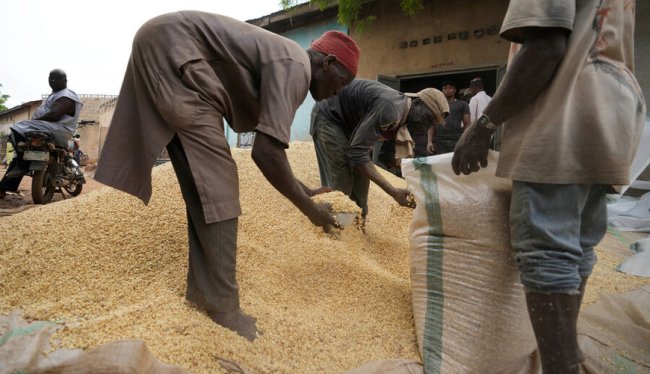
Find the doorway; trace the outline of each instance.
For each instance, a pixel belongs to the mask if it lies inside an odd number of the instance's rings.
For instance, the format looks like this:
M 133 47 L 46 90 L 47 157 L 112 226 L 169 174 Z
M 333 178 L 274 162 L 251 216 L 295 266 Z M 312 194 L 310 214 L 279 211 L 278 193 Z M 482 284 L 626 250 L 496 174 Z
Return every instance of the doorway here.
M 414 93 L 426 88 L 432 87 L 441 90 L 443 82 L 449 80 L 454 81 L 458 87 L 457 94 L 457 99 L 462 99 L 461 93 L 464 89 L 469 88 L 470 81 L 475 78 L 480 77 L 483 82 L 484 89 L 487 95 L 493 96 L 505 73 L 505 65 L 491 66 L 461 70 L 438 72 L 434 72 L 423 74 L 396 76 L 388 76 L 378 75 L 377 81 L 383 83 L 392 88 L 402 92 L 410 92 Z M 400 173 L 393 168 L 388 167 L 381 160 L 381 156 L 385 154 L 390 154 L 391 143 L 384 145 L 382 141 L 378 141 L 373 148 L 373 159 L 374 163 L 381 167 L 398 175 Z M 498 151 L 501 143 L 501 128 L 499 128 L 493 138 L 491 148 Z
M 488 69 L 486 70 L 476 70 L 465 72 L 449 73 L 438 75 L 418 77 L 404 77 L 401 81 L 401 88 L 402 92 L 417 92 L 422 89 L 429 87 L 433 87 L 441 90 L 443 82 L 447 80 L 453 81 L 457 84 L 458 92 L 464 89 L 469 88 L 471 80 L 478 77 L 482 79 L 485 91 L 489 96 L 493 96 L 497 86 L 498 74 L 498 69 Z
M 425 88 L 432 87 L 441 90 L 442 83 L 447 80 L 453 80 L 458 86 L 458 91 L 469 87 L 470 81 L 479 76 L 483 81 L 485 92 L 492 97 L 505 72 L 505 66 L 491 66 L 488 67 L 454 71 L 436 72 L 424 74 L 397 76 L 395 77 L 378 75 L 377 80 L 401 92 L 417 92 Z

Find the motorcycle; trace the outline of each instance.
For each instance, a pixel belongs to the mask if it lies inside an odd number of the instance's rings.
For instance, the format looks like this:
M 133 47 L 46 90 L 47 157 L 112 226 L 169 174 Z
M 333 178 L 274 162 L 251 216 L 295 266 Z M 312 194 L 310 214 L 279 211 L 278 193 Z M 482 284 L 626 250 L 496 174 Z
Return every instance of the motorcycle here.
M 73 196 L 79 195 L 82 191 L 83 186 L 86 182 L 78 164 L 71 155 L 71 146 L 70 141 L 65 147 L 55 143 L 51 133 L 43 131 L 29 131 L 24 134 L 25 140 L 17 143 L 17 150 L 23 153 L 23 159 L 30 162 L 28 174 L 32 179 L 32 198 L 35 204 L 46 204 L 51 202 L 56 192 L 60 192 L 65 199 L 64 191 Z

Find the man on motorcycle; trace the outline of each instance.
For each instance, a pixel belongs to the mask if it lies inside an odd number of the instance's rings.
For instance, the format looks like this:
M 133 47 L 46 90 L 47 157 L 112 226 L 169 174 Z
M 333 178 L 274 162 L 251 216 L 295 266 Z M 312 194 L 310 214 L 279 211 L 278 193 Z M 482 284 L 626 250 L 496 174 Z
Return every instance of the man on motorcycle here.
M 7 191 L 17 191 L 23 176 L 28 172 L 28 163 L 23 160 L 22 153 L 18 149 L 17 144 L 24 140 L 24 134 L 29 131 L 46 131 L 52 133 L 55 144 L 65 144 L 75 131 L 78 118 L 83 105 L 81 100 L 75 92 L 67 88 L 67 80 L 66 73 L 59 69 L 54 69 L 49 74 L 48 82 L 53 91 L 34 113 L 31 120 L 21 121 L 11 126 L 10 140 L 16 150 L 15 157 L 9 165 L 4 177 L 0 181 L 0 199 L 4 198 Z

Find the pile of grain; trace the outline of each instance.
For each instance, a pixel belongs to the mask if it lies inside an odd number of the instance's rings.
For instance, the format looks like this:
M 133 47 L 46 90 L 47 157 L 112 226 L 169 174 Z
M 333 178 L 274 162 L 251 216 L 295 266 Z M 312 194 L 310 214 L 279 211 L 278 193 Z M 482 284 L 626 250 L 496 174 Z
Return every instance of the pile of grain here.
M 330 205 L 333 212 L 361 213 L 361 209 L 346 195 L 342 192 L 338 191 L 333 191 L 313 196 L 312 200 L 318 203 L 326 203 Z
M 400 207 L 375 185 L 371 185 L 366 235 L 356 230 L 344 230 L 340 240 L 334 240 L 314 227 L 295 207 L 271 187 L 251 161 L 249 150 L 232 150 L 239 169 L 243 213 L 239 223 L 238 275 L 243 310 L 257 317 L 262 336 L 253 344 L 215 323 L 183 301 L 187 266 L 187 237 L 184 205 L 170 164 L 155 168 L 153 201 L 147 208 L 133 198 L 109 188 L 104 188 L 76 198 L 33 209 L 0 219 L 0 228 L 5 236 L 0 244 L 0 314 L 19 308 L 27 318 L 62 322 L 68 327 L 56 335 L 65 347 L 86 348 L 121 339 L 143 339 L 156 356 L 165 362 L 183 367 L 197 373 L 218 372 L 217 357 L 237 362 L 255 372 L 308 372 L 339 373 L 370 361 L 392 358 L 419 359 L 413 324 L 409 281 L 408 232 L 412 210 Z M 592 293 L 631 290 L 650 281 L 614 272 L 607 262 L 608 253 L 604 250 L 594 276 L 594 280 L 607 279 L 603 284 L 592 283 L 587 295 L 588 302 Z M 293 143 L 288 152 L 295 175 L 311 188 L 319 185 L 313 146 L 308 143 Z M 404 181 L 385 175 L 396 186 L 405 187 Z
M 239 167 L 242 210 L 239 225 L 238 275 L 243 310 L 257 317 L 262 336 L 252 344 L 218 325 L 183 301 L 187 266 L 187 237 L 184 205 L 170 163 L 159 167 L 154 171 L 154 195 L 148 208 L 135 199 L 109 188 L 0 219 L 0 229 L 5 233 L 13 233 L 15 240 L 4 240 L 0 252 L 0 314 L 19 308 L 28 318 L 64 322 L 68 328 L 57 335 L 63 346 L 88 348 L 119 339 L 143 339 L 155 355 L 163 361 L 200 373 L 218 371 L 216 357 L 237 362 L 255 372 L 341 372 L 374 360 L 397 357 L 418 359 L 414 335 L 408 274 L 408 227 L 412 210 L 397 206 L 389 196 L 373 186 L 369 197 L 370 207 L 366 236 L 354 229 L 345 229 L 337 241 L 316 228 L 287 200 L 272 188 L 252 162 L 248 150 L 232 150 Z M 295 143 L 288 152 L 295 175 L 312 188 L 320 185 L 314 150 L 310 143 Z M 391 182 L 404 186 L 404 182 L 395 178 Z

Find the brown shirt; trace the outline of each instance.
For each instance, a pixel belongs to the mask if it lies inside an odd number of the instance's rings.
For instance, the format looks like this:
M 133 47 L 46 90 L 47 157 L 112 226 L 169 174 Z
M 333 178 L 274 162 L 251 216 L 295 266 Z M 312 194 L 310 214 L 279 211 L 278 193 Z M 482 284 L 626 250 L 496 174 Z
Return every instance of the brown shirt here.
M 634 1 L 590 0 L 511 0 L 501 31 L 503 37 L 514 42 L 521 42 L 520 29 L 527 27 L 554 27 L 568 29 L 570 33 L 566 53 L 548 87 L 535 102 L 504 124 L 503 139 L 496 175 L 520 181 L 565 184 L 569 183 L 628 184 L 630 166 L 638 145 L 645 115 L 645 103 L 639 86 L 633 74 Z M 519 50 L 514 43 L 512 51 Z
M 288 145 L 290 138 L 290 127 L 296 111 L 308 92 L 311 73 L 308 55 L 297 43 L 261 28 L 220 15 L 193 11 L 183 11 L 159 16 L 145 23 L 136 34 L 131 55 L 115 111 L 95 176 L 97 180 L 136 196 L 148 204 L 151 194 L 151 170 L 155 160 L 176 133 L 180 138 L 192 169 L 208 223 L 233 218 L 240 214 L 236 169 L 223 134 L 223 117 L 236 132 L 261 131 Z

